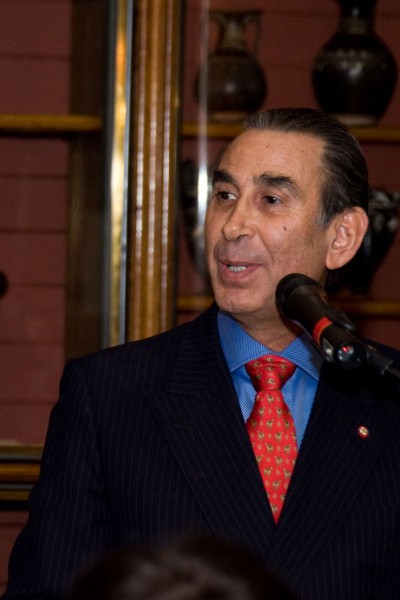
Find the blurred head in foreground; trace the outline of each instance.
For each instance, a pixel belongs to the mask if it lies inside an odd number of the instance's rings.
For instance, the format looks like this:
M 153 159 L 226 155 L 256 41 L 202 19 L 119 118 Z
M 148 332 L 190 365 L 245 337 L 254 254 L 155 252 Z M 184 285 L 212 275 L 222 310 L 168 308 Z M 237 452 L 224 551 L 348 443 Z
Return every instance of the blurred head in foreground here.
M 186 538 L 172 545 L 156 548 L 147 548 L 119 551 L 108 555 L 84 572 L 77 580 L 69 600 L 295 600 L 295 596 L 287 589 L 281 581 L 265 568 L 253 555 L 242 548 L 225 541 L 199 538 Z

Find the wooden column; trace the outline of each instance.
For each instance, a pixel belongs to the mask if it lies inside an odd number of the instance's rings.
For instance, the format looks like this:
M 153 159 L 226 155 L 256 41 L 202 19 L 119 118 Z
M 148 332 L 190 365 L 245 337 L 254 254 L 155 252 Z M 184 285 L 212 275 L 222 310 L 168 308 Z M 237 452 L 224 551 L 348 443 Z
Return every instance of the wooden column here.
M 129 200 L 129 233 L 127 313 L 128 317 L 127 338 L 131 340 L 146 337 L 169 328 L 174 321 L 174 256 L 177 146 L 178 134 L 181 21 L 181 0 L 138 0 L 137 5 L 135 42 L 136 46 L 133 85 L 134 108 L 132 112 L 131 147 L 131 170 Z

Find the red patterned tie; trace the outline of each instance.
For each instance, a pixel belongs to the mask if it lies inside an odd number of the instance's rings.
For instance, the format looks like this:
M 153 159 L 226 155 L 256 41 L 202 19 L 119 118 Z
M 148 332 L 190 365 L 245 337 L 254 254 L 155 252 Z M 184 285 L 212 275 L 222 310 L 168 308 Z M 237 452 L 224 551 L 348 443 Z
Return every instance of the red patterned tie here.
M 247 371 L 257 392 L 255 403 L 251 414 L 247 422 L 247 428 L 256 458 L 269 500 L 275 521 L 278 521 L 290 480 L 297 454 L 297 447 L 295 429 L 291 414 L 283 398 L 281 388 L 291 376 L 296 368 L 294 364 L 282 357 L 273 355 L 267 355 L 249 362 L 245 366 Z

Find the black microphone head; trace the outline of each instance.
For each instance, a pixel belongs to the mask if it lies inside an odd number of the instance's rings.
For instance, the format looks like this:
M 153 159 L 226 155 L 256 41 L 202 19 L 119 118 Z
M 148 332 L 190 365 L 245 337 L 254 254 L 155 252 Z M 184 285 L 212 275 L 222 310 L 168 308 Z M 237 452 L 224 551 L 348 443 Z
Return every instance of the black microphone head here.
M 303 274 L 297 273 L 292 273 L 283 277 L 278 284 L 276 290 L 276 301 L 278 306 L 283 313 L 285 313 L 287 302 L 291 294 L 301 286 L 314 286 L 323 292 L 323 289 L 317 281 Z

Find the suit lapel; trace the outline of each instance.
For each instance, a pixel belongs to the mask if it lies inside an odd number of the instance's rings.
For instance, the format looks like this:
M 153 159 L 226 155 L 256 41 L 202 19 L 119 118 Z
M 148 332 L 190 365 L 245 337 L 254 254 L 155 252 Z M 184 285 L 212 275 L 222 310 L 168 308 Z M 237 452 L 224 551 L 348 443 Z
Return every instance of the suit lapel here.
M 215 318 L 203 321 L 201 328 L 195 324 L 183 341 L 166 390 L 149 396 L 149 402 L 177 461 L 215 535 L 236 540 L 264 556 L 268 555 L 275 526 L 244 424 L 231 378 L 219 343 Z
M 298 458 L 275 538 L 274 546 L 269 559 L 270 564 L 285 575 L 292 584 L 300 584 L 322 550 L 326 548 L 352 507 L 367 480 L 399 417 L 398 407 L 394 402 L 376 399 L 369 390 L 368 382 L 360 383 L 361 375 L 335 370 L 325 365 L 310 420 Z M 365 426 L 366 436 L 358 429 Z

